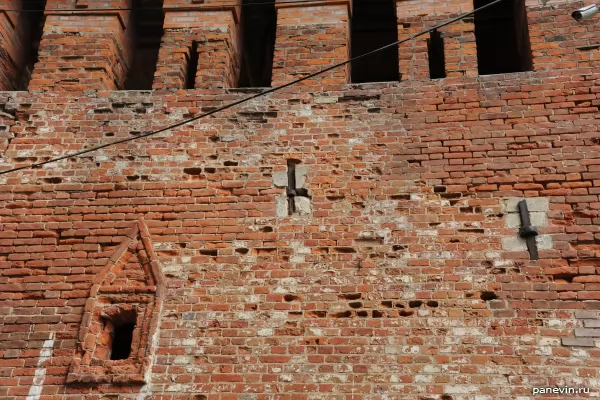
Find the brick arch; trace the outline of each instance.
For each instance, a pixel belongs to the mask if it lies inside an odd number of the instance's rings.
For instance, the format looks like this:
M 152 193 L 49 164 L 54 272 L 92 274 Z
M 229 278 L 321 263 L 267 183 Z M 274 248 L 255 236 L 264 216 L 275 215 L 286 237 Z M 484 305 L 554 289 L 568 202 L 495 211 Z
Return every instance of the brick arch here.
M 66 383 L 89 383 L 142 384 L 146 382 L 146 374 L 150 369 L 154 350 L 153 339 L 157 331 L 159 318 L 164 296 L 164 279 L 155 254 L 145 221 L 141 218 L 132 229 L 127 233 L 127 237 L 115 251 L 104 268 L 95 278 L 85 308 L 79 332 L 76 352 L 70 367 Z M 130 315 L 135 316 L 131 322 L 135 324 L 130 357 L 125 360 L 110 360 L 111 330 L 114 323 Z

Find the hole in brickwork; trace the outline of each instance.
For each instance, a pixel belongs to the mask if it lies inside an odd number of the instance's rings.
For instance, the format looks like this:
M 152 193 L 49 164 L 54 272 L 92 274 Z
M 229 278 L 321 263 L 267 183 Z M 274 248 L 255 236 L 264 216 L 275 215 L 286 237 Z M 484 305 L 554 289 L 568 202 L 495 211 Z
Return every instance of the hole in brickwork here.
M 441 198 L 450 200 L 451 199 L 456 199 L 462 197 L 461 193 L 441 193 L 440 196 Z
M 202 395 L 196 394 L 198 395 L 194 395 L 193 400 L 207 400 L 207 396 L 206 395 Z
M 444 42 L 439 30 L 435 30 L 430 32 L 430 36 L 427 41 L 429 64 L 430 79 L 446 78 L 445 65 Z M 445 187 L 437 187 L 434 189 L 441 188 L 445 191 Z
M 351 27 L 351 53 L 352 57 L 361 55 L 394 42 L 398 40 L 398 31 L 395 13 L 395 2 L 391 0 L 354 0 Z M 353 62 L 351 66 L 351 78 L 353 83 L 399 81 L 398 60 L 398 46 L 393 46 L 385 50 L 378 52 Z
M 205 168 L 205 172 L 209 174 L 214 174 L 216 171 L 216 169 L 214 168 Z
M 286 294 L 285 296 L 284 294 L 284 300 L 287 302 L 297 301 L 300 300 L 300 297 L 295 295 L 290 294 Z
M 22 42 L 24 45 L 23 52 L 24 50 L 25 61 L 21 69 L 18 73 L 17 79 L 15 82 L 15 90 L 26 90 L 29 84 L 35 64 L 38 60 L 39 47 L 42 35 L 45 17 L 44 12 L 46 0 L 21 0 L 21 8 L 29 11 L 24 13 L 20 13 L 19 18 L 18 26 L 24 27 L 24 34 Z
M 362 318 L 368 317 L 369 315 L 368 311 L 362 310 L 364 311 L 359 311 L 357 312 L 357 316 L 361 317 Z
M 62 178 L 58 177 L 52 177 L 50 178 L 45 178 L 42 180 L 46 183 L 53 184 L 58 184 L 62 182 Z
M 429 300 L 431 301 L 427 301 L 427 303 L 426 303 L 428 307 L 432 307 L 433 308 L 438 307 L 438 305 L 439 305 L 437 301 Z
M 481 291 L 480 297 L 482 300 L 487 301 L 493 300 L 498 298 L 498 295 L 497 297 L 496 293 L 489 291 L 483 291 L 482 293 Z
M 269 226 L 266 226 L 261 229 L 262 232 L 269 233 L 274 231 L 273 227 Z
M 411 316 L 415 313 L 413 312 L 415 311 L 403 310 L 401 311 L 400 311 L 399 315 L 403 317 L 406 317 Z
M 410 196 L 409 194 L 405 194 L 403 195 L 392 195 L 391 198 L 393 200 L 410 200 Z
M 412 308 L 416 308 L 420 307 L 423 303 L 423 301 L 417 300 L 412 300 L 414 301 L 409 301 L 409 307 Z
M 241 25 L 243 41 L 242 44 L 242 63 L 239 83 L 238 87 L 267 87 L 271 86 L 273 56 L 274 52 L 276 33 L 276 21 L 277 17 L 274 2 L 265 2 L 265 4 L 259 4 L 254 0 L 243 0 L 242 5 L 252 3 L 253 6 L 243 7 L 242 12 Z
M 253 250 L 253 253 L 256 255 L 267 255 L 276 254 L 277 252 L 277 248 L 257 248 Z
M 451 395 L 445 394 L 440 397 L 440 400 L 453 400 L 453 397 Z
M 350 307 L 355 309 L 362 308 L 363 304 L 362 302 L 351 302 L 353 303 L 349 303 L 349 305 Z
M 334 253 L 339 253 L 343 254 L 356 253 L 356 250 L 350 247 L 334 247 L 333 249 Z
M 360 293 L 351 293 L 349 294 L 343 294 L 338 296 L 339 299 L 352 300 L 356 300 L 361 298 L 362 294 Z
M 381 304 L 382 307 L 389 308 L 393 308 L 393 302 L 391 301 L 382 301 Z
M 224 164 L 224 166 L 238 166 L 238 162 L 234 161 L 225 161 Z
M 218 256 L 218 250 L 216 249 L 204 249 L 199 251 L 200 253 L 200 254 L 209 256 L 214 257 Z
M 198 70 L 199 55 L 198 52 L 198 46 L 197 42 L 193 42 L 193 43 L 189 50 L 189 57 L 188 61 L 187 68 L 186 89 L 194 89 L 195 85 L 195 81 Z
M 380 318 L 384 317 L 385 314 L 383 312 L 376 310 L 372 310 L 372 314 L 373 318 Z
M 327 312 L 325 311 L 307 311 L 305 316 L 308 318 L 324 318 L 327 316 Z
M 515 1 L 502 2 L 487 8 L 475 14 L 474 18 L 478 65 L 480 75 L 528 71 L 532 69 L 532 57 L 525 4 L 525 0 L 513 0 Z M 494 0 L 473 0 L 476 9 L 492 2 Z
M 235 249 L 235 253 L 236 252 L 239 254 L 245 255 L 246 254 L 250 251 L 249 250 L 248 248 L 239 248 Z
M 201 174 L 202 170 L 202 168 L 184 168 L 184 173 L 190 175 L 194 175 L 196 176 Z
M 351 318 L 352 316 L 352 311 L 342 311 L 344 312 L 339 312 L 331 314 L 331 317 L 334 318 Z
M 457 231 L 459 232 L 472 233 L 479 233 L 483 234 L 485 232 L 484 229 L 478 228 L 466 228 L 462 229 L 458 229 Z

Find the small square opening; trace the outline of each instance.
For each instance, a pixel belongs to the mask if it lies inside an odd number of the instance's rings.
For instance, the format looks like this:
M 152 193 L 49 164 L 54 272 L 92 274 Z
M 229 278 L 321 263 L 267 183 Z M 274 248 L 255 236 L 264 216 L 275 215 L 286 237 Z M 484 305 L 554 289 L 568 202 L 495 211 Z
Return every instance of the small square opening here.
M 110 360 L 121 360 L 128 359 L 131 353 L 131 349 L 133 338 L 133 332 L 135 328 L 135 323 L 131 322 L 127 322 L 121 324 L 114 327 L 112 343 L 111 353 Z

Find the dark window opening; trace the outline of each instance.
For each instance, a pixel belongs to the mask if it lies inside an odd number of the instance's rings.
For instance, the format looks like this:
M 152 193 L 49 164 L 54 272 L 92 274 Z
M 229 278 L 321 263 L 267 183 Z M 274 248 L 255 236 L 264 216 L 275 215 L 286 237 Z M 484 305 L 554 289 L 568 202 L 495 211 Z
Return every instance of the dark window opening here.
M 134 0 L 132 4 L 132 10 L 130 23 L 129 27 L 134 30 L 131 37 L 133 50 L 132 59 L 129 73 L 125 82 L 125 90 L 148 90 L 152 89 L 153 80 L 157 64 L 161 41 L 163 34 L 164 13 L 162 10 L 163 0 Z
M 187 69 L 186 85 L 186 89 L 194 89 L 195 85 L 196 77 L 198 70 L 199 55 L 198 52 L 198 46 L 197 42 L 193 42 L 192 46 L 191 46 L 188 60 Z
M 266 4 L 257 4 L 256 0 L 243 0 L 242 5 L 253 4 L 242 8 L 242 38 L 241 71 L 238 87 L 268 87 L 271 85 L 272 73 L 272 67 L 276 34 L 276 24 L 277 16 L 273 0 L 262 0 Z
M 478 12 L 474 15 L 475 31 L 479 71 L 480 75 L 507 73 L 528 71 L 532 69 L 532 58 L 525 5 L 525 0 L 513 0 L 502 2 Z M 474 7 L 478 8 L 490 3 L 493 0 L 474 0 Z
M 398 41 L 398 31 L 395 7 L 395 2 L 391 0 L 354 0 L 351 24 L 351 52 L 352 58 Z M 351 67 L 351 78 L 353 83 L 399 81 L 398 46 L 393 46 L 385 50 L 373 54 L 352 62 Z
M 131 348 L 133 337 L 133 332 L 135 327 L 135 323 L 124 323 L 114 327 L 114 330 L 112 344 L 111 355 L 110 360 L 123 360 L 129 358 L 131 352 Z
M 19 73 L 16 90 L 26 90 L 32 75 L 34 66 L 37 62 L 40 43 L 43 31 L 44 19 L 44 12 L 46 0 L 23 0 L 21 8 L 31 11 L 21 13 L 20 18 L 24 19 L 25 30 L 23 39 L 24 55 L 23 64 Z
M 428 51 L 429 64 L 430 78 L 433 79 L 446 78 L 444 44 L 442 36 L 438 30 L 430 31 L 430 37 L 427 41 Z

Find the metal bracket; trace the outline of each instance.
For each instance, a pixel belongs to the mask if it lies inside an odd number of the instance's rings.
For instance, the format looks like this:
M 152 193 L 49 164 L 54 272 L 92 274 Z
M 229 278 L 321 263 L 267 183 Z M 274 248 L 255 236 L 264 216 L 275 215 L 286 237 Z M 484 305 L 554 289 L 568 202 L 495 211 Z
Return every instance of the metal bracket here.
M 536 238 L 539 234 L 537 228 L 531 225 L 530 217 L 528 208 L 526 200 L 521 200 L 518 204 L 519 212 L 522 226 L 519 232 L 520 237 L 526 240 L 527 247 L 530 255 L 530 259 L 534 260 L 538 260 L 539 258 L 536 240 Z
M 286 193 L 288 198 L 288 214 L 293 215 L 295 211 L 295 204 L 294 199 L 297 194 L 296 191 L 295 163 L 289 160 L 288 165 L 287 177 L 288 179 L 288 185 L 286 189 Z

